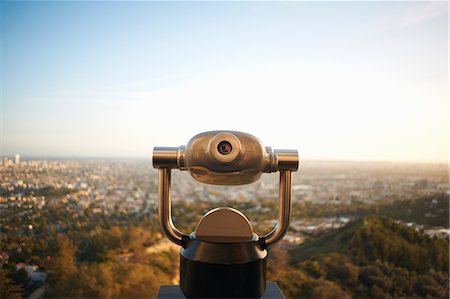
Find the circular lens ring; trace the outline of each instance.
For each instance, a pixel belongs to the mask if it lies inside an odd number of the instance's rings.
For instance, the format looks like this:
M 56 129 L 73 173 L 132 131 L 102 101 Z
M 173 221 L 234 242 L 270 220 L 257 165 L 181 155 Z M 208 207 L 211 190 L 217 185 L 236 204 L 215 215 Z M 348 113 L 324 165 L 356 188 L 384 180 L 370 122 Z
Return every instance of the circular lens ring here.
M 231 153 L 232 149 L 233 149 L 231 143 L 225 140 L 224 140 L 220 142 L 217 147 L 218 151 L 223 155 L 227 155 Z
M 230 131 L 214 131 L 211 133 L 215 133 L 211 138 L 208 147 L 208 151 L 212 158 L 221 163 L 230 163 L 234 161 L 241 153 L 242 147 L 240 140 Z M 220 149 L 219 144 L 224 141 L 228 142 L 231 146 L 231 149 L 228 154 L 223 154 L 229 151 L 224 149 L 224 153 L 222 153 Z

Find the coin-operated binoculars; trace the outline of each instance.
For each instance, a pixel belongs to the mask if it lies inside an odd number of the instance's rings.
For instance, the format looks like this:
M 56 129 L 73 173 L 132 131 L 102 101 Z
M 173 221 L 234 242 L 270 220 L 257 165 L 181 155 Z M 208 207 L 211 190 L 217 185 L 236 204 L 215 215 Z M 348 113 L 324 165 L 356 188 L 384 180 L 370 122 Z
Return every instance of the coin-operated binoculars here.
M 289 228 L 291 203 L 291 180 L 293 171 L 297 171 L 299 162 L 297 150 L 273 150 L 269 147 L 264 147 L 257 138 L 249 134 L 233 131 L 211 131 L 199 134 L 193 137 L 186 146 L 172 147 L 155 147 L 153 153 L 153 166 L 159 170 L 159 219 L 161 227 L 168 239 L 182 247 L 180 255 L 180 287 L 186 297 L 207 297 L 211 298 L 240 297 L 262 297 L 266 287 L 266 272 L 267 248 L 283 238 Z M 200 182 L 218 185 L 239 185 L 251 183 L 259 179 L 262 173 L 280 172 L 279 189 L 279 211 L 278 222 L 273 230 L 261 237 L 255 234 L 249 221 L 240 211 L 227 207 L 222 207 L 211 210 L 202 217 L 195 230 L 190 235 L 182 233 L 174 226 L 171 216 L 171 169 L 188 170 L 194 179 Z

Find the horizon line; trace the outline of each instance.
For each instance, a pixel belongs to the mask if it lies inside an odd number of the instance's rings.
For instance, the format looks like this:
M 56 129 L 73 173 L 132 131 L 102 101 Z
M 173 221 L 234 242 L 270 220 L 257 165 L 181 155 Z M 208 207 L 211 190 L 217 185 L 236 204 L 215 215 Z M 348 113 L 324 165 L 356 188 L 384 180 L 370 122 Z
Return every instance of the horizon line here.
M 152 160 L 152 155 L 144 156 L 124 156 L 92 155 L 23 155 L 19 154 L 21 160 L 27 161 L 36 160 L 59 160 L 63 161 L 74 160 Z M 422 164 L 448 164 L 448 160 L 446 161 L 438 161 L 416 160 L 400 160 L 378 159 L 355 159 L 323 158 L 308 158 L 304 159 L 300 157 L 300 163 L 305 162 L 328 162 L 335 163 L 339 162 L 352 163 L 396 163 L 407 164 L 411 163 Z M 5 158 L 14 160 L 16 154 L 12 155 L 0 155 L 0 159 L 2 160 Z

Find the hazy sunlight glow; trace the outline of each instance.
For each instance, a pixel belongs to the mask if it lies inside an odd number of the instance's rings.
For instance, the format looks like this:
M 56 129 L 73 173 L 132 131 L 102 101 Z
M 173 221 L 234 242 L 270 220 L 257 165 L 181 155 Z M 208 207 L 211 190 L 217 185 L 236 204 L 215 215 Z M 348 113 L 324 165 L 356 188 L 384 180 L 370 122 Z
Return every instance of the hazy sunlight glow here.
M 268 145 L 278 148 L 298 148 L 303 159 L 447 161 L 448 145 L 447 2 L 246 2 L 149 2 L 115 3 L 5 2 L 2 7 L 2 58 L 3 80 L 2 111 L 3 123 L 0 155 L 61 156 L 118 156 L 149 157 L 154 145 L 176 146 L 184 144 L 196 133 L 214 129 L 232 129 L 252 133 Z

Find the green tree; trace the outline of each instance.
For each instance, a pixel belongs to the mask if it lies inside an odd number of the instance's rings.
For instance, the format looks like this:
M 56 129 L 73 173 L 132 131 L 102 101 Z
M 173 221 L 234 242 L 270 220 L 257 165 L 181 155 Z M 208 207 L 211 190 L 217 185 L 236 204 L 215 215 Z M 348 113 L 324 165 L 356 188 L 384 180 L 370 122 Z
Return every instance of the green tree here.
M 441 285 L 430 275 L 419 275 L 418 277 L 416 286 L 417 292 L 421 297 L 442 298 L 448 297 L 448 287 L 446 290 L 445 286 Z
M 74 283 L 76 282 L 75 275 L 77 274 L 78 268 L 76 264 L 76 248 L 72 241 L 66 235 L 61 235 L 57 237 L 57 251 L 55 256 L 52 261 L 49 271 L 49 277 L 50 287 L 48 293 L 47 293 L 49 297 L 71 297 Z

